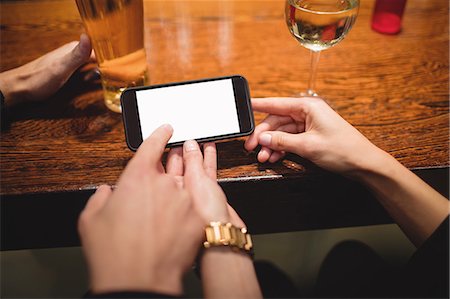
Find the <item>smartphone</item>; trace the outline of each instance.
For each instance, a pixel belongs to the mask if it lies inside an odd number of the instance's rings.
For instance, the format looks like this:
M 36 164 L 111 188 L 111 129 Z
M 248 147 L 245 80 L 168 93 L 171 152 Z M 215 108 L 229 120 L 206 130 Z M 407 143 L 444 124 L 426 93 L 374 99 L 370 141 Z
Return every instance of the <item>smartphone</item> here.
M 146 138 L 150 136 L 155 129 L 164 124 L 170 124 L 174 130 L 173 134 L 167 146 L 172 147 L 182 145 L 184 141 L 194 139 L 200 142 L 213 141 L 249 135 L 254 131 L 254 120 L 251 106 L 249 89 L 247 81 L 243 76 L 236 75 L 231 76 L 141 87 L 127 88 L 121 95 L 122 114 L 127 145 L 134 152 Z

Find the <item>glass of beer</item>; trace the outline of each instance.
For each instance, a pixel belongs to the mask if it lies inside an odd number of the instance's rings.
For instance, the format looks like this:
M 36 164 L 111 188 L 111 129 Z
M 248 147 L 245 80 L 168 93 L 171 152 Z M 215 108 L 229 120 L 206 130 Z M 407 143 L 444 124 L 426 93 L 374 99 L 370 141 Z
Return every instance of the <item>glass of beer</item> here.
M 121 113 L 120 96 L 123 90 L 127 87 L 144 85 L 148 84 L 148 71 L 144 43 L 143 12 L 143 0 L 76 0 L 79 12 L 91 41 L 99 66 L 102 85 L 104 92 L 104 99 L 106 105 L 110 110 Z

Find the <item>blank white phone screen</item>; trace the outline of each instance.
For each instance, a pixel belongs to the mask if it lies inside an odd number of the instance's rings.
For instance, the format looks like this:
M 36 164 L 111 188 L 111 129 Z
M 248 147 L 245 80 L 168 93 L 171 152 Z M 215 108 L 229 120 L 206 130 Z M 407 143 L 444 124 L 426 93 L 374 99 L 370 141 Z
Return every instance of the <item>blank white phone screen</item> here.
M 169 143 L 235 133 L 240 131 L 239 123 L 233 89 L 233 84 L 231 79 L 224 79 L 213 81 L 196 83 L 136 91 L 136 97 L 141 129 L 143 140 L 150 136 L 155 129 L 164 124 L 169 124 L 173 127 L 174 131 Z

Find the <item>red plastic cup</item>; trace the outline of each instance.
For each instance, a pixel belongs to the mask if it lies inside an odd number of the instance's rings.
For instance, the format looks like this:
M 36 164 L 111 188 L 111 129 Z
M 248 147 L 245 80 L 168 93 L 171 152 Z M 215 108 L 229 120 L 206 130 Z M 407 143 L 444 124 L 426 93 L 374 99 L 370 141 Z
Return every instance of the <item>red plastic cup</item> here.
M 375 6 L 373 14 L 371 28 L 376 31 L 385 34 L 396 34 L 400 32 L 401 28 L 401 23 L 403 14 L 406 4 L 407 0 L 377 0 Z

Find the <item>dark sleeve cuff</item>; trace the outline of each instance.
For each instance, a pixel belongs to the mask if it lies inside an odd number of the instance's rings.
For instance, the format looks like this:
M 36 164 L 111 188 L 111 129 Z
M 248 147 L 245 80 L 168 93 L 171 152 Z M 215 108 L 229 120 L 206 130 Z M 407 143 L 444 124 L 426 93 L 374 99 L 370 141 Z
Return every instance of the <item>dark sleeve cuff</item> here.
M 428 239 L 422 244 L 414 254 L 408 263 L 405 274 L 407 287 L 411 292 L 408 296 L 428 298 L 435 297 L 449 298 L 449 217 L 447 217 Z
M 118 292 L 110 292 L 95 294 L 89 292 L 83 297 L 86 298 L 181 298 L 165 294 L 151 292 L 125 291 L 120 291 Z
M 9 123 L 7 117 L 7 110 L 4 96 L 2 92 L 0 90 L 0 130 L 2 131 L 4 130 L 8 127 Z

